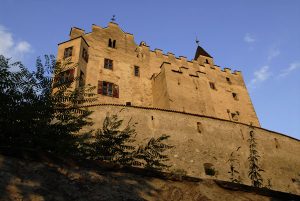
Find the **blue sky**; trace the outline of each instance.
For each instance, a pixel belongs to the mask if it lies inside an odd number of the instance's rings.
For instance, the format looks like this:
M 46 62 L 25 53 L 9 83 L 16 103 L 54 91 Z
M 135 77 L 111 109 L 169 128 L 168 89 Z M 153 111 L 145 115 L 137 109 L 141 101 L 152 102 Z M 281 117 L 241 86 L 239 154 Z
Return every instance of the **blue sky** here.
M 186 56 L 191 60 L 196 50 L 195 39 L 197 35 L 201 46 L 207 50 L 214 58 L 216 64 L 222 67 L 229 67 L 233 70 L 241 70 L 258 116 L 263 128 L 273 130 L 300 139 L 300 22 L 300 0 L 216 0 L 174 1 L 153 0 L 149 1 L 135 0 L 128 1 L 120 0 L 103 1 L 91 0 L 80 1 L 72 0 L 1 0 L 0 25 L 0 53 L 21 61 L 33 69 L 36 57 L 46 54 L 56 54 L 58 43 L 67 40 L 70 28 L 74 26 L 85 29 L 87 32 L 91 31 L 91 25 L 95 24 L 105 27 L 114 13 L 118 22 L 124 31 L 134 34 L 137 43 L 143 40 L 153 49 L 157 48 L 162 49 L 165 53 L 172 52 L 177 56 Z

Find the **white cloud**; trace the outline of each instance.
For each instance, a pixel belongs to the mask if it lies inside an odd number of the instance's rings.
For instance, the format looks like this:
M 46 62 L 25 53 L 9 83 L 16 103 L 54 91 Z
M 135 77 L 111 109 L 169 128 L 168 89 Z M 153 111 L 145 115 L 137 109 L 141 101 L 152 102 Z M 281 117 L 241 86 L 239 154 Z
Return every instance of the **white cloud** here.
M 262 82 L 266 80 L 271 76 L 271 72 L 269 70 L 269 66 L 267 65 L 260 68 L 260 69 L 254 72 L 254 77 L 250 82 L 249 87 L 253 87 L 257 84 Z
M 253 35 L 249 34 L 251 33 L 246 33 L 246 35 L 244 37 L 244 41 L 247 43 L 254 43 L 256 40 Z
M 31 45 L 26 41 L 17 41 L 13 38 L 13 34 L 7 30 L 4 26 L 0 25 L 0 54 L 5 56 L 6 57 L 10 58 L 11 57 L 15 60 L 20 60 L 26 54 L 31 52 Z
M 267 60 L 270 61 L 274 59 L 275 57 L 279 56 L 281 52 L 280 51 L 278 48 L 271 48 L 268 53 L 268 57 Z
M 283 69 L 279 75 L 279 77 L 284 77 L 291 73 L 293 71 L 300 68 L 300 62 L 294 62 L 290 64 L 288 68 Z

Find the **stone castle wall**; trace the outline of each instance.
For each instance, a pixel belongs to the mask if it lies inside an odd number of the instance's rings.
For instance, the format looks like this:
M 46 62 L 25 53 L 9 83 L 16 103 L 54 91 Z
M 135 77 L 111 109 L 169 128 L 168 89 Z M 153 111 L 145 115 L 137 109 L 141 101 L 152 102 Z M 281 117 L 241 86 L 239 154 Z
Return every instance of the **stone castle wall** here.
M 249 133 L 251 129 L 248 125 L 204 116 L 164 110 L 136 107 L 131 107 L 112 105 L 99 105 L 88 108 L 96 112 L 91 115 L 95 122 L 93 129 L 101 128 L 104 119 L 107 114 L 117 114 L 124 122 L 124 127 L 130 119 L 132 123 L 137 122 L 136 128 L 137 134 L 137 144 L 143 144 L 152 137 L 157 137 L 163 134 L 171 135 L 167 143 L 176 146 L 168 152 L 170 159 L 169 164 L 172 165 L 172 169 L 183 169 L 187 171 L 188 175 L 203 178 L 213 178 L 228 181 L 230 177 L 228 171 L 230 170 L 228 161 L 232 152 L 237 160 L 236 168 L 239 172 L 243 184 L 252 185 L 248 176 L 249 164 L 247 159 L 249 155 Z M 299 141 L 290 137 L 274 132 L 257 127 L 253 129 L 258 146 L 259 163 L 264 172 L 261 172 L 264 180 L 264 185 L 268 184 L 269 179 L 274 190 L 300 194 L 300 184 L 294 181 L 300 180 L 299 170 L 300 164 L 300 159 L 298 153 L 300 153 Z M 210 176 L 205 173 L 204 164 L 210 164 L 217 174 Z

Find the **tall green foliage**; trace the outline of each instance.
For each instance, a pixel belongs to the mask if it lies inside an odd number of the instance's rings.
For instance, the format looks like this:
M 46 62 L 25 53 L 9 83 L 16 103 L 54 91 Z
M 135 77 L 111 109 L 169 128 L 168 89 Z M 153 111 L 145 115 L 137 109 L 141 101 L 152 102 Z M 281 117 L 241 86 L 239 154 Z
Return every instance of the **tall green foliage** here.
M 98 159 L 119 164 L 126 165 L 130 165 L 139 166 L 147 168 L 160 170 L 169 166 L 164 163 L 168 160 L 168 156 L 163 154 L 164 151 L 173 147 L 163 142 L 170 137 L 166 135 L 163 135 L 157 138 L 152 138 L 144 145 L 138 146 L 134 146 L 136 133 L 135 128 L 135 123 L 131 123 L 131 119 L 124 128 L 122 124 L 125 122 L 121 119 L 119 119 L 117 115 L 107 115 L 103 123 L 103 127 L 95 132 L 95 140 L 85 147 L 90 147 L 90 150 L 87 151 L 87 156 L 92 156 L 93 159 Z
M 92 150 L 91 154 L 93 159 L 98 159 L 110 162 L 126 165 L 130 165 L 134 164 L 133 152 L 135 148 L 132 144 L 135 140 L 136 132 L 134 128 L 134 124 L 130 124 L 130 120 L 127 124 L 125 128 L 121 129 L 122 124 L 123 120 L 118 119 L 118 115 L 114 115 L 110 116 L 108 114 L 104 120 L 102 129 L 97 130 L 95 134 L 95 142 L 92 143 Z
M 78 66 L 69 61 L 64 61 L 63 63 L 57 62 L 53 56 L 46 56 L 44 65 L 39 57 L 36 62 L 36 70 L 31 72 L 20 62 L 11 63 L 10 60 L 0 54 L 0 98 L 1 102 L 0 107 L 1 112 L 0 121 L 0 147 L 14 148 L 65 154 L 76 154 L 79 141 L 76 134 L 83 126 L 92 124 L 88 116 L 92 113 L 85 108 L 77 108 L 80 104 L 94 101 L 93 90 L 94 88 L 90 86 L 77 87 L 73 87 L 79 78 L 75 76 L 67 82 L 61 83 L 54 85 L 54 78 L 57 79 L 60 75 L 67 70 L 76 68 Z
M 230 178 L 231 182 L 236 183 L 241 183 L 241 179 L 239 175 L 241 173 L 238 170 L 239 162 L 237 158 L 236 157 L 235 151 L 233 151 L 230 155 L 228 162 L 229 162 L 229 169 L 228 173 L 230 174 Z
M 142 159 L 144 163 L 142 163 L 145 168 L 152 169 L 160 170 L 171 167 L 165 164 L 169 159 L 169 158 L 166 154 L 162 154 L 167 150 L 172 148 L 174 147 L 164 143 L 164 141 L 171 137 L 167 135 L 163 135 L 157 138 L 151 138 L 146 145 L 143 145 L 138 148 L 137 154 L 137 158 Z
M 249 170 L 248 175 L 251 180 L 252 184 L 252 186 L 257 187 L 262 187 L 263 183 L 263 179 L 260 173 L 261 171 L 265 171 L 259 167 L 259 159 L 260 157 L 257 150 L 257 144 L 256 139 L 254 135 L 254 131 L 252 129 L 249 134 L 249 140 L 248 138 L 249 146 L 249 155 L 248 159 L 249 165 Z

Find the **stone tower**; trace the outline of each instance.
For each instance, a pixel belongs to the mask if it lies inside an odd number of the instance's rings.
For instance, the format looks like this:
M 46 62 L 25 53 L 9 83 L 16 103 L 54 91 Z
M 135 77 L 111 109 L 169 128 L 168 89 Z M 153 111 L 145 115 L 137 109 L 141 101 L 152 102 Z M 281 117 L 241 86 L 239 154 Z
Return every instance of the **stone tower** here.
M 79 68 L 74 72 L 76 76 L 81 76 L 85 83 L 89 83 L 98 87 L 97 91 L 99 103 L 128 104 L 135 106 L 139 106 L 171 110 L 202 115 L 260 126 L 258 119 L 246 88 L 240 71 L 232 72 L 228 67 L 223 70 L 218 66 L 214 64 L 213 57 L 205 51 L 202 47 L 198 46 L 193 60 L 189 61 L 183 56 L 177 57 L 172 53 L 163 54 L 162 50 L 156 49 L 153 51 L 142 41 L 139 46 L 135 42 L 132 34 L 124 32 L 116 23 L 110 22 L 107 27 L 103 28 L 95 25 L 92 26 L 92 32 L 88 33 L 81 29 L 77 28 L 72 28 L 70 32 L 70 40 L 60 43 L 58 49 L 58 59 L 63 59 L 71 57 L 73 62 L 78 63 Z

